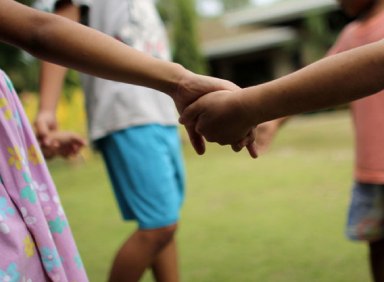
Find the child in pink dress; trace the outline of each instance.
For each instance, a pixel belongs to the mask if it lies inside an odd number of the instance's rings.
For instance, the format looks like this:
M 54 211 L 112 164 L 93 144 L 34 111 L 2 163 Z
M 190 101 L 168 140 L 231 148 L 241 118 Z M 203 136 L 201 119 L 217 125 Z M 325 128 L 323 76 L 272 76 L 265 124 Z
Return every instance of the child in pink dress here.
M 33 132 L 14 89 L 8 77 L 1 70 L 0 75 L 0 175 L 0 253 L 7 255 L 2 255 L 0 261 L 0 280 L 13 282 L 20 281 L 46 281 L 48 276 L 52 281 L 87 281 L 86 275 L 66 218 L 54 185 Z

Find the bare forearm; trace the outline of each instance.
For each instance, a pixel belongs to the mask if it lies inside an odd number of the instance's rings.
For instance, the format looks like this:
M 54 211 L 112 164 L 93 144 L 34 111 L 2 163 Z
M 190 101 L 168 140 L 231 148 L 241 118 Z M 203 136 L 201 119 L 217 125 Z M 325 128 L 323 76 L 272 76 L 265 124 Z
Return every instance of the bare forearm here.
M 176 86 L 178 71 L 182 69 L 177 65 L 159 60 L 144 54 L 100 32 L 79 25 L 64 19 L 56 19 L 51 22 L 48 22 L 41 27 L 39 33 L 36 38 L 38 48 L 32 54 L 41 59 L 65 66 L 92 75 L 112 80 L 154 88 L 163 92 L 168 93 L 173 92 L 172 86 Z M 170 85 L 169 82 L 174 82 L 174 85 Z M 72 33 L 72 37 L 67 35 Z
M 104 34 L 73 22 L 69 20 L 34 10 L 10 0 L 0 0 L 0 26 L 3 22 L 6 26 L 0 28 L 0 40 L 21 48 L 41 59 L 75 69 L 82 72 L 104 78 L 153 88 L 169 94 L 174 93 L 178 82 L 184 70 L 181 66 L 156 59 L 133 49 Z M 17 14 L 25 15 L 22 19 Z
M 377 43 L 327 58 L 309 66 L 297 72 L 282 78 L 266 84 L 244 90 L 245 99 L 252 119 L 255 124 L 286 116 L 324 108 L 353 101 L 378 92 L 384 88 L 384 42 Z
M 57 107 L 60 96 L 67 71 L 67 68 L 62 67 L 57 65 L 46 62 L 41 62 L 40 81 L 40 98 L 39 111 L 44 111 L 55 112 Z
M 58 103 L 65 79 L 66 75 L 68 69 L 60 66 L 43 61 L 41 61 L 40 80 L 40 103 L 39 112 L 48 112 L 55 116 Z M 55 14 L 66 18 L 76 22 L 80 22 L 80 9 L 76 6 L 71 3 L 71 1 L 66 2 L 62 1 L 60 6 L 56 9 Z

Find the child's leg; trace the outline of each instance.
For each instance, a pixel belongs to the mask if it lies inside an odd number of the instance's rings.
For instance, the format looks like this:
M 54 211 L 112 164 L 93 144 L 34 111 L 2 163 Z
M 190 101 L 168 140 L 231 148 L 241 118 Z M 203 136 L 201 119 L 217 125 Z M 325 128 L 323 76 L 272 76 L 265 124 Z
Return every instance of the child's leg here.
M 149 125 L 130 128 L 117 132 L 99 141 L 98 144 L 103 154 L 119 205 L 125 219 L 138 221 L 140 229 L 132 235 L 119 250 L 112 268 L 110 281 L 138 281 L 147 268 L 153 268 L 155 278 L 160 282 L 165 281 L 170 282 L 178 280 L 176 247 L 174 243 L 168 246 L 173 239 L 179 217 L 179 212 L 184 196 L 184 176 L 182 160 L 180 153 L 180 142 L 176 127 L 165 127 L 158 125 Z
M 162 274 L 164 278 L 172 277 L 176 277 L 177 280 L 155 280 L 159 282 L 169 282 L 178 281 L 176 265 L 166 268 L 167 264 L 171 263 L 171 261 L 162 261 L 169 258 L 166 256 L 162 256 L 162 253 L 173 240 L 173 236 L 177 226 L 173 225 L 168 227 L 151 230 L 138 230 L 126 241 L 119 251 L 116 257 L 111 270 L 109 282 L 135 282 L 139 280 L 147 268 L 156 263 L 162 268 L 157 270 Z M 176 254 L 168 254 L 169 257 L 176 257 Z M 174 273 L 169 273 L 169 271 L 174 271 Z
M 178 282 L 179 280 L 178 262 L 177 253 L 177 247 L 175 237 L 163 249 L 157 256 L 152 266 L 153 276 L 154 274 L 155 281 L 160 282 Z
M 381 240 L 376 242 L 374 242 L 369 244 L 370 254 L 370 261 L 372 276 L 374 280 L 374 282 L 384 282 L 384 239 Z

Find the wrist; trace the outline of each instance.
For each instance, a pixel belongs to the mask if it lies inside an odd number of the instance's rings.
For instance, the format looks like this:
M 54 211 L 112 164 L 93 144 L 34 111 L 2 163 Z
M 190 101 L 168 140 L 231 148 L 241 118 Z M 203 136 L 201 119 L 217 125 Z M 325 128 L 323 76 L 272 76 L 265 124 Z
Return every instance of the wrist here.
M 249 118 L 251 123 L 256 126 L 262 123 L 277 119 L 286 116 L 283 112 L 279 107 L 281 100 L 277 100 L 276 94 L 280 94 L 278 88 L 274 87 L 275 85 L 271 83 L 266 83 L 254 87 L 248 88 L 244 90 L 245 98 L 244 98 L 247 110 L 249 114 Z
M 55 115 L 56 113 L 56 105 L 55 105 L 51 102 L 45 101 L 47 96 L 40 94 L 40 102 L 38 112 L 37 114 L 50 114 Z
M 263 122 L 261 118 L 260 119 L 259 111 L 257 108 L 258 104 L 253 101 L 255 97 L 254 96 L 251 90 L 250 92 L 249 89 L 245 89 L 240 91 L 242 107 L 243 107 L 244 117 L 244 121 L 247 127 L 254 127 L 258 125 Z
M 48 115 L 54 115 L 54 116 L 56 115 L 55 110 L 50 107 L 48 107 L 40 106 L 37 115 L 42 115 L 42 114 L 46 115 L 50 114 Z
M 176 63 L 172 63 L 171 67 L 170 76 L 167 80 L 165 90 L 164 92 L 168 94 L 173 100 L 177 99 L 177 96 L 181 88 L 183 88 L 183 84 L 184 84 L 189 71 L 185 69 L 182 65 Z

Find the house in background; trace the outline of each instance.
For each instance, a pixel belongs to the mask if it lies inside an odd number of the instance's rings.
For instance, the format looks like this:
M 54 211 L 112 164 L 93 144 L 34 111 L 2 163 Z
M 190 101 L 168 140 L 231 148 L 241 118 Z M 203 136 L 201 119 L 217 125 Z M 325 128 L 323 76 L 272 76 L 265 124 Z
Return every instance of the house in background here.
M 325 50 L 330 47 L 335 38 L 329 38 L 328 34 L 322 35 L 323 31 L 336 35 L 349 21 L 342 13 L 335 0 L 286 0 L 269 6 L 259 7 L 251 7 L 230 13 L 218 18 L 207 18 L 200 21 L 200 31 L 203 54 L 209 63 L 211 75 L 233 81 L 242 87 L 259 84 L 288 74 L 310 63 L 324 55 Z

